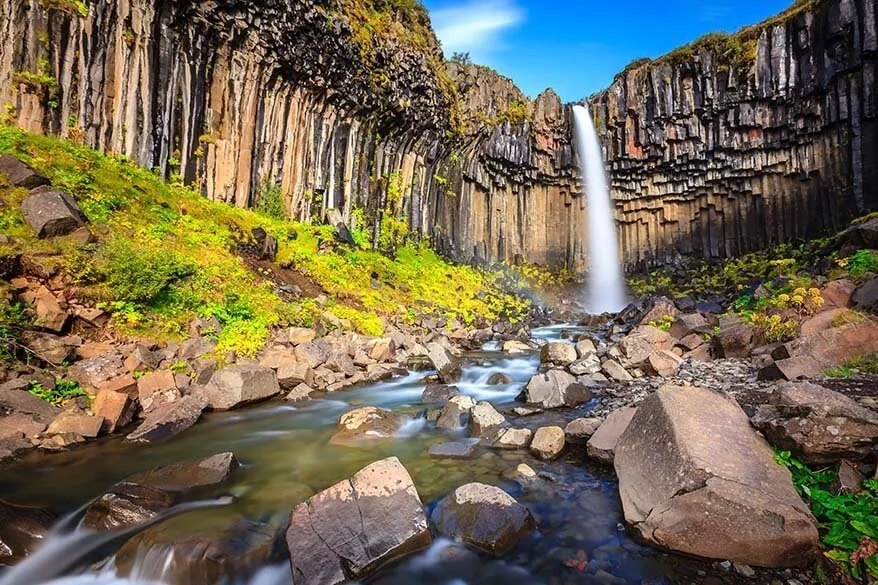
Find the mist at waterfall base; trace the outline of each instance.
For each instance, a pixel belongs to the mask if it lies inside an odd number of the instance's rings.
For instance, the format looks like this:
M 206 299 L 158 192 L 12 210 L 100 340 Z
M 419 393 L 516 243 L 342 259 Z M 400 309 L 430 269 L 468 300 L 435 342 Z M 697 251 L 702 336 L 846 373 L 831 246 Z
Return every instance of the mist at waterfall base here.
M 575 105 L 573 110 L 578 151 L 580 155 L 581 168 L 588 205 L 588 240 L 589 271 L 585 301 L 587 311 L 592 314 L 613 313 L 621 310 L 627 305 L 627 299 L 617 240 L 615 219 L 600 144 L 590 115 L 586 107 Z

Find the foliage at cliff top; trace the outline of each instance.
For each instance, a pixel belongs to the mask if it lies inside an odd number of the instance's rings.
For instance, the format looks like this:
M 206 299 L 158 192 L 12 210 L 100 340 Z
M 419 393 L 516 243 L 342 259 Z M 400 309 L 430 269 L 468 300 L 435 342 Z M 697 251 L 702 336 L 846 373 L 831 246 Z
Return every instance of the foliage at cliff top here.
M 112 325 L 120 334 L 165 339 L 183 338 L 193 317 L 216 318 L 224 326 L 218 339 L 220 352 L 229 348 L 248 355 L 258 350 L 273 327 L 287 324 L 309 326 L 330 313 L 363 334 L 382 334 L 387 316 L 413 318 L 418 314 L 441 314 L 469 324 L 498 318 L 521 319 L 529 302 L 501 290 L 500 275 L 448 263 L 424 244 L 403 244 L 392 259 L 373 250 L 337 245 L 330 227 L 289 222 L 205 199 L 189 187 L 167 182 L 121 157 L 112 157 L 68 141 L 31 135 L 12 127 L 0 126 L 0 153 L 9 153 L 28 163 L 76 198 L 98 242 L 81 245 L 68 238 L 39 241 L 23 220 L 18 205 L 29 193 L 0 180 L 0 232 L 11 237 L 11 244 L 0 244 L 0 256 L 23 252 L 44 266 L 57 268 L 75 288 L 77 298 L 97 304 L 113 313 Z M 260 226 L 279 241 L 278 264 L 255 263 L 238 252 L 252 241 L 252 230 Z M 278 285 L 296 277 L 312 296 L 286 297 Z
M 777 25 L 785 24 L 795 17 L 805 12 L 819 10 L 826 6 L 826 0 L 796 0 L 791 6 L 781 13 L 754 25 L 747 26 L 732 34 L 721 32 L 709 33 L 656 59 L 640 58 L 633 61 L 618 75 L 617 79 L 624 74 L 644 67 L 664 64 L 675 65 L 693 60 L 698 54 L 706 52 L 712 54 L 718 71 L 727 71 L 733 66 L 738 75 L 746 74 L 746 69 L 756 61 L 758 39 L 763 32 Z

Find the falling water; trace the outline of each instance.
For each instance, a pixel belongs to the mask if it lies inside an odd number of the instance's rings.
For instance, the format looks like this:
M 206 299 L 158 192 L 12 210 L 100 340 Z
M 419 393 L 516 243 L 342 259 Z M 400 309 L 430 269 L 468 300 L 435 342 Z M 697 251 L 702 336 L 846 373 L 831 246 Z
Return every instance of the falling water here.
M 582 166 L 581 171 L 585 182 L 588 201 L 588 248 L 590 269 L 586 301 L 586 308 L 590 313 L 597 314 L 608 312 L 617 312 L 624 308 L 627 302 L 616 234 L 616 226 L 600 145 L 589 112 L 585 107 L 577 105 L 573 108 L 578 147 Z

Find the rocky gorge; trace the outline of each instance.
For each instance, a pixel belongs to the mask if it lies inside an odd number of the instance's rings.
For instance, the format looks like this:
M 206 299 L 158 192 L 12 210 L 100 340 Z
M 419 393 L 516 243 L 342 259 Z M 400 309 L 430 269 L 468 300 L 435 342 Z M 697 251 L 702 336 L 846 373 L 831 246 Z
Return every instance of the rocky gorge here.
M 608 162 L 624 260 L 629 269 L 659 267 L 658 273 L 629 279 L 630 303 L 616 314 L 587 315 L 571 276 L 585 267 L 585 202 L 572 141 L 571 109 L 550 89 L 531 101 L 507 79 L 462 57 L 446 62 L 420 3 L 340 0 L 251 2 L 0 0 L 0 103 L 7 102 L 0 127 L 0 585 L 334 585 L 348 582 L 426 584 L 871 585 L 878 577 L 878 224 L 873 208 L 875 10 L 873 1 L 800 1 L 775 18 L 730 36 L 712 35 L 654 61 L 635 63 L 589 101 Z

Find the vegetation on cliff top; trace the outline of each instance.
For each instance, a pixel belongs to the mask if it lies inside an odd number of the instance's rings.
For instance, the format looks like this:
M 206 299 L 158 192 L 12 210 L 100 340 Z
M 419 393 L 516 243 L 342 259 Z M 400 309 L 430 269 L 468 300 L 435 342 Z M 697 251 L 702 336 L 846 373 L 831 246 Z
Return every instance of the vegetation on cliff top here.
M 697 55 L 705 52 L 712 54 L 718 71 L 728 71 L 732 66 L 740 76 L 756 61 L 758 40 L 763 32 L 777 25 L 784 24 L 802 13 L 822 9 L 826 4 L 826 0 L 796 0 L 791 6 L 779 14 L 754 25 L 747 26 L 732 34 L 721 32 L 709 33 L 656 59 L 640 58 L 633 61 L 618 75 L 617 79 L 624 74 L 643 67 L 663 64 L 676 65 L 693 60 Z
M 382 334 L 386 317 L 414 318 L 418 314 L 437 314 L 473 323 L 501 318 L 520 319 L 528 307 L 528 301 L 500 289 L 500 275 L 446 262 L 425 244 L 401 243 L 393 259 L 374 250 L 336 244 L 332 227 L 296 223 L 210 201 L 188 187 L 167 182 L 121 157 L 111 157 L 72 142 L 31 135 L 12 127 L 0 126 L 0 153 L 9 153 L 34 166 L 58 187 L 75 196 L 98 241 L 81 245 L 72 238 L 38 240 L 21 215 L 19 204 L 29 193 L 0 180 L 0 232 L 10 237 L 10 243 L 0 244 L 0 256 L 23 253 L 39 264 L 61 272 L 80 300 L 99 305 L 112 314 L 112 326 L 120 334 L 173 340 L 185 336 L 192 318 L 216 318 L 222 325 L 218 351 L 231 350 L 250 355 L 260 348 L 273 327 L 287 324 L 309 326 L 320 320 L 345 324 L 364 334 Z M 256 262 L 243 251 L 253 240 L 253 229 L 259 227 L 279 240 L 278 263 Z M 0 325 L 0 335 L 13 333 L 20 315 L 6 300 L 0 303 L 10 318 Z M 307 293 L 298 297 L 282 293 L 280 285 L 291 282 L 301 284 Z

